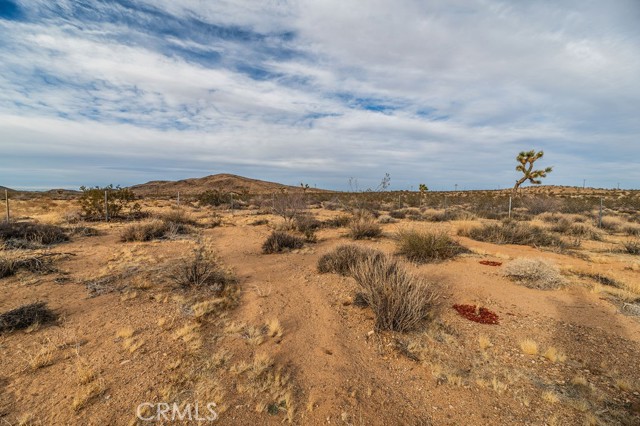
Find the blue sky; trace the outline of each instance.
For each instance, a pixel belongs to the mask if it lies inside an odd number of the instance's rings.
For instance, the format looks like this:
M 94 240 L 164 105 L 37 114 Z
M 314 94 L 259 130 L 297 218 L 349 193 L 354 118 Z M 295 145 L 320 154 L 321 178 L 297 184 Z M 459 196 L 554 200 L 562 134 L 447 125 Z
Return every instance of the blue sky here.
M 296 185 L 302 182 L 333 189 L 348 189 L 349 177 L 357 178 L 360 188 L 376 187 L 386 172 L 391 175 L 391 189 L 412 189 L 425 182 L 432 189 L 510 188 L 517 177 L 514 158 L 520 150 L 545 149 L 542 165 L 555 167 L 545 183 L 605 187 L 640 188 L 640 4 L 637 0 L 520 2 L 485 0 L 406 1 L 284 0 L 251 1 L 241 0 L 57 0 L 0 0 L 0 185 L 16 188 L 76 188 L 81 185 L 134 184 L 159 179 L 171 180 L 226 172 Z

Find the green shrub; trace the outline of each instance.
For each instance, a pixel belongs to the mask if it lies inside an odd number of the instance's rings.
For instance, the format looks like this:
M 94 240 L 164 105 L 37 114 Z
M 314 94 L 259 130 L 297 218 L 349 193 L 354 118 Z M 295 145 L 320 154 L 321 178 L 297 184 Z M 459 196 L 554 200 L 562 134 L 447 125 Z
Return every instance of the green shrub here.
M 298 249 L 304 247 L 304 241 L 302 238 L 280 231 L 273 231 L 272 233 L 263 244 L 262 249 L 263 253 L 267 254 L 281 252 L 288 249 Z
M 135 202 L 135 194 L 130 189 L 117 186 L 110 185 L 105 187 L 98 187 L 88 188 L 83 185 L 80 189 L 82 192 L 79 201 L 83 216 L 87 219 L 92 220 L 99 220 L 105 218 L 105 191 L 107 194 L 107 209 L 109 218 L 134 217 L 139 217 L 141 212 L 141 207 L 139 203 Z
M 201 205 L 218 206 L 230 202 L 231 198 L 230 194 L 227 194 L 217 190 L 208 190 L 203 193 L 199 194 L 196 198 Z
M 403 230 L 398 233 L 397 245 L 399 254 L 414 262 L 420 263 L 435 262 L 455 257 L 459 254 L 470 251 L 454 240 L 445 232 L 431 232 L 412 230 Z

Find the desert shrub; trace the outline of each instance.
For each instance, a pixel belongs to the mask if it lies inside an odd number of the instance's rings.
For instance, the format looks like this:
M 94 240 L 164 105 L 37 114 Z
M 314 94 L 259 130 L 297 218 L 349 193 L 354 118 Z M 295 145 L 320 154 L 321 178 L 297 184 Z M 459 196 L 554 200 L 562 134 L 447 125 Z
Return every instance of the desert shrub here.
M 536 226 L 524 223 L 509 221 L 511 222 L 495 223 L 485 224 L 479 227 L 474 227 L 460 231 L 459 234 L 480 241 L 498 244 L 512 244 L 538 246 L 555 246 L 562 247 L 566 245 L 561 239 Z
M 601 228 L 611 232 L 616 232 L 620 230 L 623 226 L 623 222 L 620 218 L 614 217 L 603 217 L 601 223 Z
M 344 227 L 348 226 L 352 218 L 347 215 L 341 215 L 326 220 L 322 222 L 323 227 L 330 228 L 337 228 Z
M 269 224 L 269 220 L 265 219 L 259 219 L 250 223 L 251 226 L 258 226 L 265 225 Z
M 373 216 L 368 211 L 358 210 L 354 215 L 349 224 L 349 236 L 355 240 L 378 237 L 382 235 L 382 229 Z
M 325 254 L 319 259 L 317 267 L 319 273 L 337 273 L 344 276 L 350 275 L 352 269 L 357 263 L 369 258 L 379 257 L 384 256 L 382 252 L 372 249 L 351 244 L 346 244 L 338 247 L 331 252 Z
M 585 223 L 574 223 L 571 218 L 563 217 L 549 228 L 553 231 L 576 237 L 580 237 L 600 241 L 602 238 L 601 232 L 597 229 Z
M 0 241 L 7 242 L 9 246 L 21 246 L 21 242 L 27 247 L 34 244 L 39 245 L 50 245 L 68 241 L 69 239 L 63 228 L 53 225 L 33 223 L 31 222 L 17 222 L 13 223 L 4 223 L 0 224 Z
M 378 222 L 381 224 L 385 224 L 394 223 L 398 222 L 398 219 L 396 219 L 388 215 L 382 215 L 378 218 Z
M 557 267 L 543 260 L 537 259 L 526 259 L 522 258 L 513 261 L 506 265 L 504 271 L 505 275 L 518 283 L 530 288 L 534 288 L 546 290 L 551 289 L 555 289 L 565 285 L 566 283 Z
M 196 199 L 201 205 L 218 206 L 227 203 L 231 201 L 230 195 L 217 190 L 208 190 L 198 195 L 197 194 Z
M 398 261 L 391 259 L 386 256 L 371 256 L 357 263 L 352 269 L 351 274 L 363 289 L 363 297 L 375 314 L 375 329 L 404 332 L 414 330 L 435 317 L 438 305 L 439 294 L 434 285 L 407 272 Z
M 123 242 L 128 242 L 139 241 L 143 242 L 163 238 L 170 232 L 171 228 L 168 223 L 161 220 L 154 220 L 144 223 L 135 223 L 127 226 L 121 231 L 120 240 Z
M 317 239 L 315 232 L 322 226 L 322 222 L 321 222 L 314 217 L 308 214 L 301 214 L 296 216 L 294 220 L 294 225 L 296 230 L 301 233 L 305 236 L 305 240 L 309 242 L 315 242 Z
M 13 275 L 17 271 L 17 267 L 15 263 L 14 259 L 3 256 L 4 257 L 0 257 L 0 278 L 2 278 Z
M 290 193 L 283 192 L 278 194 L 274 194 L 271 203 L 273 214 L 280 216 L 287 221 L 291 221 L 302 213 L 307 207 L 303 193 L 296 192 Z
M 589 212 L 597 206 L 599 205 L 599 200 L 587 198 L 570 197 L 572 198 L 565 198 L 562 202 L 560 207 L 560 211 L 564 213 L 585 213 Z
M 90 220 L 97 220 L 104 219 L 105 215 L 105 191 L 108 195 L 107 200 L 107 209 L 109 218 L 130 217 L 138 217 L 141 211 L 141 207 L 139 203 L 135 202 L 135 194 L 129 189 L 116 186 L 110 185 L 106 187 L 98 187 L 88 188 L 83 185 L 80 189 L 82 193 L 79 199 L 79 203 L 84 217 Z
M 163 221 L 169 223 L 184 225 L 193 226 L 198 226 L 198 221 L 184 210 L 180 209 L 176 209 L 171 211 L 167 213 L 162 214 L 158 217 Z
M 631 225 L 624 226 L 622 230 L 626 235 L 631 236 L 640 237 L 640 226 L 629 224 Z
M 536 215 L 547 212 L 556 212 L 560 210 L 562 206 L 562 201 L 558 199 L 546 196 L 528 196 L 530 197 L 525 197 L 522 201 L 523 206 L 526 207 L 527 211 L 531 214 Z
M 216 292 L 221 293 L 230 285 L 236 284 L 237 280 L 229 273 L 222 268 L 211 252 L 207 250 L 204 247 L 200 246 L 195 248 L 190 257 L 183 259 L 181 263 L 172 270 L 170 277 L 177 285 L 183 288 L 204 289 Z
M 46 303 L 42 302 L 37 302 L 30 304 L 21 306 L 17 308 L 4 313 L 0 314 L 0 333 L 8 332 L 15 330 L 24 329 L 36 324 L 45 324 L 56 320 L 57 316 L 53 311 L 48 308 Z
M 298 249 L 304 247 L 304 241 L 302 238 L 280 231 L 273 231 L 271 234 L 263 244 L 262 248 L 262 252 L 266 254 L 281 252 L 288 249 Z
M 403 210 L 393 210 L 389 212 L 389 216 L 392 218 L 397 219 L 402 219 L 406 218 L 406 212 Z
M 397 242 L 398 254 L 405 256 L 409 260 L 419 263 L 436 262 L 455 257 L 459 254 L 468 252 L 468 250 L 450 237 L 446 232 L 430 232 L 414 230 L 401 230 L 397 236 Z
M 323 201 L 322 204 L 323 208 L 331 211 L 340 210 L 342 207 L 341 203 L 332 201 Z
M 68 233 L 73 236 L 87 237 L 91 237 L 100 235 L 100 232 L 95 228 L 79 224 L 74 224 L 66 228 Z
M 640 255 L 640 240 L 636 239 L 637 240 L 626 241 L 622 243 L 625 252 L 629 254 L 636 255 Z

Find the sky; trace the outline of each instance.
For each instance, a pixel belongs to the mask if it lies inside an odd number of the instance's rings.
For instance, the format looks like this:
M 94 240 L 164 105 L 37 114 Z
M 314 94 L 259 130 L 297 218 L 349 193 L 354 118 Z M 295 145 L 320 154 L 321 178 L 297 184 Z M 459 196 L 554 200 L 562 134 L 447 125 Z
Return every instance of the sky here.
M 521 150 L 545 150 L 540 167 L 554 166 L 545 184 L 640 189 L 640 0 L 551 0 L 547 1 L 425 0 L 253 0 L 0 0 L 0 185 L 18 189 L 43 189 L 115 184 L 126 186 L 153 180 L 174 180 L 226 172 L 289 184 L 341 190 L 375 188 L 388 172 L 392 190 L 417 189 L 420 182 L 435 190 L 509 188 L 517 178 L 515 157 Z

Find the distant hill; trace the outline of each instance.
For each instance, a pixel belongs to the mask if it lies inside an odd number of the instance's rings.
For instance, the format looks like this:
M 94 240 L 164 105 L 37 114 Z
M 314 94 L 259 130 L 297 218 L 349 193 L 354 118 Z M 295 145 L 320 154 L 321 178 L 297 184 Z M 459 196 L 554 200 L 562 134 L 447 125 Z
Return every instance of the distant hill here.
M 223 192 L 234 192 L 240 194 L 244 193 L 255 194 L 267 194 L 284 190 L 297 192 L 302 191 L 301 187 L 290 186 L 277 183 L 248 178 L 231 174 L 217 174 L 199 178 L 193 178 L 175 181 L 152 181 L 142 184 L 131 186 L 130 189 L 137 195 L 145 196 L 164 195 L 174 195 L 179 192 L 183 195 L 194 195 L 202 193 L 208 190 L 215 190 Z M 308 192 L 325 192 L 327 191 L 310 188 Z
M 16 191 L 10 188 L 4 187 L 5 186 L 0 186 L 0 191 L 3 195 L 5 190 L 6 190 L 10 193 L 15 193 Z

